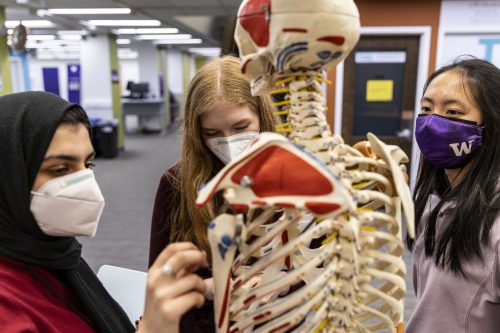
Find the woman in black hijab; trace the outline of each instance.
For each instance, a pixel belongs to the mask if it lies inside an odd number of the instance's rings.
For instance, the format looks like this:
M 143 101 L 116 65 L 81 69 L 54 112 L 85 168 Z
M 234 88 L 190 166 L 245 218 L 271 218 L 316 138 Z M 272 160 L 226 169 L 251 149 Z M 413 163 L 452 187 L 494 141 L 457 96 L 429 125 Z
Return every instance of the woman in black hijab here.
M 0 97 L 0 332 L 99 332 L 108 333 L 131 332 L 135 330 L 124 312 L 106 291 L 87 264 L 81 257 L 81 246 L 74 236 L 93 236 L 105 202 L 90 169 L 94 153 L 90 142 L 88 118 L 81 108 L 49 93 L 39 92 L 27 92 Z M 191 272 L 206 265 L 206 255 L 189 243 L 177 243 L 165 249 L 148 273 L 145 310 L 138 332 L 177 332 L 179 319 L 184 312 L 203 303 L 204 283 Z

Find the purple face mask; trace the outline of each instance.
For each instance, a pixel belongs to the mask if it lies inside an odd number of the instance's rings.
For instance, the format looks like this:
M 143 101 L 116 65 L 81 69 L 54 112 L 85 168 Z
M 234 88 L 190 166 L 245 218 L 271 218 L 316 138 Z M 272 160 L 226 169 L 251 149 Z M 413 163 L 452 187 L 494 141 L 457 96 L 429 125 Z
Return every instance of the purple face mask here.
M 453 119 L 437 115 L 419 115 L 416 122 L 415 138 L 422 153 L 427 160 L 436 167 L 448 169 L 463 167 L 473 158 L 481 146 L 483 127 L 468 121 Z

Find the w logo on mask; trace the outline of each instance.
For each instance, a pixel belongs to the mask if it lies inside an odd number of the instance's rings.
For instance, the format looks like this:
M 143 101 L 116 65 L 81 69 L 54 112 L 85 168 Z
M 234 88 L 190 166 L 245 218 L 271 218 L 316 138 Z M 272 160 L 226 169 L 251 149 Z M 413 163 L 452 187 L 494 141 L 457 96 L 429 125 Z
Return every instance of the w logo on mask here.
M 459 157 L 463 155 L 465 152 L 465 154 L 469 154 L 471 152 L 472 144 L 473 140 L 471 140 L 467 142 L 462 142 L 459 148 L 459 143 L 454 143 L 450 144 L 451 149 L 452 148 L 455 155 L 455 156 Z

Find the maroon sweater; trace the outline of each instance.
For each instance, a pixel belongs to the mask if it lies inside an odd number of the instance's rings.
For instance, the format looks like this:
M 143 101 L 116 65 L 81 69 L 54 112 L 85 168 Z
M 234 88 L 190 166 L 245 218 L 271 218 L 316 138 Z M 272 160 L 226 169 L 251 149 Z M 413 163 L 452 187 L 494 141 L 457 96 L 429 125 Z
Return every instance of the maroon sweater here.
M 32 275 L 18 262 L 0 257 L 0 333 L 66 333 L 70 332 L 87 333 L 95 333 L 94 328 L 66 306 L 63 301 Z M 56 271 L 37 266 L 30 265 L 31 269 L 69 303 L 81 313 L 85 313 L 73 292 L 66 286 L 64 281 Z
M 174 166 L 167 171 L 162 177 L 156 195 L 152 219 L 150 242 L 149 267 L 162 251 L 170 243 L 171 225 L 171 221 L 170 217 L 171 211 L 179 202 L 178 190 L 174 186 L 169 178 L 177 175 L 178 166 Z M 180 333 L 208 333 L 215 332 L 213 305 L 213 301 L 206 301 L 202 308 L 198 309 L 194 309 L 185 314 L 181 320 L 180 329 Z M 204 279 L 212 277 L 211 271 L 207 269 L 203 269 L 195 272 Z

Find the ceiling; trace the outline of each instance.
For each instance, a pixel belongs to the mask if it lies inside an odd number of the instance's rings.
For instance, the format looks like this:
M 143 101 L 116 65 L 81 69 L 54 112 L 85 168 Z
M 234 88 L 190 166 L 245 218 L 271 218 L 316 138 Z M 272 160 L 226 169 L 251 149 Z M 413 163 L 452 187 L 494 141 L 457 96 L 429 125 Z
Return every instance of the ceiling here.
M 57 25 L 51 30 L 71 30 L 88 29 L 81 21 L 92 19 L 113 19 L 117 20 L 144 19 L 156 19 L 162 22 L 162 27 L 174 27 L 179 29 L 179 33 L 189 33 L 195 38 L 201 38 L 203 42 L 200 46 L 213 47 L 220 47 L 227 29 L 233 29 L 234 20 L 241 0 L 84 0 L 0 0 L 0 6 L 6 6 L 6 20 L 33 20 L 48 19 Z M 133 13 L 125 15 L 52 15 L 48 17 L 37 17 L 37 9 L 66 8 L 114 8 L 116 7 L 130 7 Z M 42 29 L 30 28 L 30 34 L 38 34 L 47 33 L 47 28 Z M 100 27 L 93 33 L 110 32 L 111 28 Z

